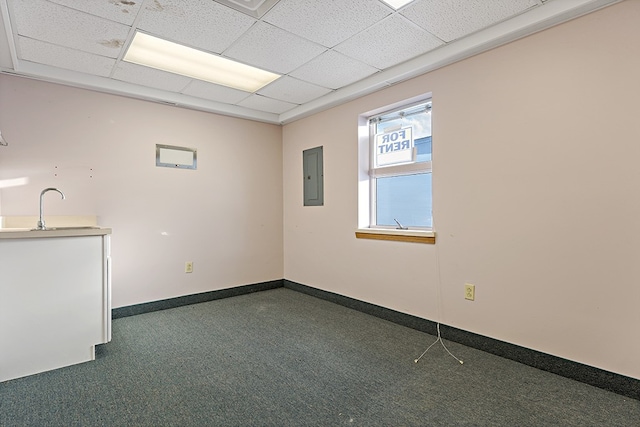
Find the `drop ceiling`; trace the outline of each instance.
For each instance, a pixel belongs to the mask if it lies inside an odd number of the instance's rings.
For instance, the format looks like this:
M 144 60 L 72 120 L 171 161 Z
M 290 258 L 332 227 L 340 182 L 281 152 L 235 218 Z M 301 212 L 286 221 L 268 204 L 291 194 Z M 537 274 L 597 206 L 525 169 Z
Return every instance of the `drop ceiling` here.
M 0 0 L 0 72 L 64 84 L 270 123 L 286 123 L 367 94 L 606 6 L 620 0 L 415 0 L 397 10 L 378 0 Z M 122 59 L 136 31 L 148 34 L 280 74 L 281 78 L 253 93 L 246 92 L 126 62 Z

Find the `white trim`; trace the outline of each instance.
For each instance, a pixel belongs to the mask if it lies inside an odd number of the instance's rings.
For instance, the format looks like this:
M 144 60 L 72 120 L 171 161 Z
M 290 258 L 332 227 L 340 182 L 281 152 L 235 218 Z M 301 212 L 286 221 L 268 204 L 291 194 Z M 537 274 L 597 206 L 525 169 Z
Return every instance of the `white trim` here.
M 408 163 L 397 165 L 374 168 L 371 169 L 369 174 L 373 178 L 377 178 L 393 176 L 410 175 L 422 173 L 428 173 L 432 172 L 432 161 L 426 161 L 424 162 L 420 162 Z
M 0 70 L 2 73 L 62 84 L 70 86 L 157 102 L 169 105 L 231 116 L 269 123 L 278 123 L 278 114 L 254 110 L 239 106 L 212 101 L 183 94 L 168 92 L 158 89 L 106 78 L 53 67 L 22 60 L 20 64 L 20 72 Z
M 13 63 L 11 65 L 13 69 L 17 68 L 18 61 L 16 49 L 15 45 L 14 34 L 9 15 L 9 11 L 7 2 L 0 0 L 0 18 L 3 21 L 0 25 L 0 30 L 4 30 L 0 34 L 0 46 L 5 45 L 9 48 L 10 59 Z M 6 64 L 1 64 L 4 66 Z

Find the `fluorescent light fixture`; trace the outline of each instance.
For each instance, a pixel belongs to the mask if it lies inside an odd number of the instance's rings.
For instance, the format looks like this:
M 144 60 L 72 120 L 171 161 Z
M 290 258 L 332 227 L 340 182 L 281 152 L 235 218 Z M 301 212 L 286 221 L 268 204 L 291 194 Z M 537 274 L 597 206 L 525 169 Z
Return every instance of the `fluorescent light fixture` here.
M 263 70 L 209 53 L 158 38 L 144 33 L 137 32 L 123 60 L 140 65 L 146 66 L 165 71 L 249 92 L 254 92 L 265 86 L 280 77 L 280 75 Z
M 397 10 L 409 3 L 410 3 L 414 0 L 384 0 L 382 1 Z

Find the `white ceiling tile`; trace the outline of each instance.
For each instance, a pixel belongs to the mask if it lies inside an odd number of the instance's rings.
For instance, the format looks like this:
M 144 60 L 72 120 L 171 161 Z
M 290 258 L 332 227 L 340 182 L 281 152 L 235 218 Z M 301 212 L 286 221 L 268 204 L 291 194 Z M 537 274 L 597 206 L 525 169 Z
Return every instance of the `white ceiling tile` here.
M 131 25 L 133 22 L 144 0 L 129 1 L 123 0 L 91 1 L 83 0 L 49 0 L 49 1 L 101 17 L 124 24 Z
M 185 88 L 192 80 L 187 77 L 139 65 L 121 61 L 118 64 L 113 76 L 113 78 L 127 82 L 174 92 L 179 92 Z
M 65 69 L 104 77 L 108 77 L 116 62 L 115 59 L 92 54 L 43 42 L 33 39 L 23 37 L 19 37 L 18 42 L 21 59 Z
M 129 28 L 125 25 L 42 0 L 18 0 L 13 2 L 15 16 L 16 28 L 19 35 L 107 57 L 116 58 L 119 54 L 127 38 Z
M 235 44 L 224 53 L 224 55 L 248 64 L 278 73 L 287 74 L 326 50 L 323 46 L 309 41 L 266 23 L 258 22 Z
M 142 12 L 138 27 L 142 31 L 150 33 L 156 36 L 203 50 L 220 54 L 257 21 L 242 13 L 217 3 L 211 0 L 192 0 L 188 1 L 180 0 L 160 0 L 151 2 L 147 2 Z
M 447 42 L 454 40 L 509 18 L 539 4 L 537 0 L 467 0 L 463 1 L 455 0 L 420 0 L 402 9 L 401 14 L 428 31 Z
M 272 98 L 297 104 L 303 104 L 331 92 L 331 89 L 325 88 L 287 76 L 283 76 L 259 91 L 258 94 Z
M 297 107 L 297 104 L 290 103 L 283 101 L 273 99 L 259 95 L 253 94 L 237 104 L 237 105 L 256 110 L 268 112 L 276 114 L 280 114 L 296 107 Z
M 395 65 L 427 52 L 443 44 L 443 42 L 398 14 L 388 18 L 360 33 L 336 47 L 335 50 L 377 68 L 382 69 Z
M 248 97 L 250 93 L 224 86 L 198 80 L 193 80 L 182 92 L 183 94 L 215 101 L 232 104 L 235 104 Z
M 373 67 L 337 52 L 329 50 L 308 62 L 288 75 L 325 87 L 333 89 L 337 89 L 360 80 L 379 71 L 377 68 Z
M 363 30 L 393 12 L 377 0 L 363 0 L 333 1 L 329 2 L 314 0 L 281 0 L 264 16 L 263 20 L 288 31 L 327 47 L 332 47 Z
M 225 103 L 232 104 L 234 113 L 246 106 L 246 116 L 264 118 L 263 111 L 279 114 L 284 122 L 350 98 L 356 94 L 369 93 L 385 81 L 400 81 L 424 69 L 406 70 L 407 66 L 421 61 L 407 62 L 447 43 L 470 35 L 482 42 L 471 47 L 455 42 L 450 49 L 438 49 L 444 56 L 453 51 L 452 61 L 474 54 L 503 42 L 558 23 L 613 3 L 617 0 L 417 0 L 396 10 L 380 0 L 0 0 L 6 13 L 0 15 L 0 42 L 0 63 L 8 70 L 22 71 L 37 78 L 57 81 L 62 75 L 67 83 L 119 93 L 138 84 L 140 88 L 131 92 L 132 96 L 140 96 L 144 86 L 165 90 L 167 102 L 174 102 L 178 93 L 195 108 L 202 108 L 210 99 L 216 111 Z M 126 44 L 136 30 L 192 47 L 218 54 L 285 75 L 256 94 L 252 94 L 153 69 L 116 61 L 123 55 Z M 514 17 L 513 25 L 495 26 Z M 430 62 L 429 56 L 423 56 L 424 62 L 437 66 L 438 62 Z M 364 80 L 374 83 L 364 88 L 359 84 Z M 63 73 L 64 68 L 77 73 Z M 14 61 L 8 51 L 17 55 Z M 495 30 L 483 32 L 489 26 Z

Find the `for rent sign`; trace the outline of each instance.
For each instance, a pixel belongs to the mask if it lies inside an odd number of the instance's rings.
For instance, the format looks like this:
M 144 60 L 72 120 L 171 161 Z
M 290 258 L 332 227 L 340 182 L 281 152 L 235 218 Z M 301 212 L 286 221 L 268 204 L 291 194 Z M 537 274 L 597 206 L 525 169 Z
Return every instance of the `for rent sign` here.
M 412 136 L 412 127 L 407 127 L 399 130 L 376 135 L 376 160 L 377 166 L 383 166 L 408 162 L 412 161 L 412 155 L 414 143 Z

